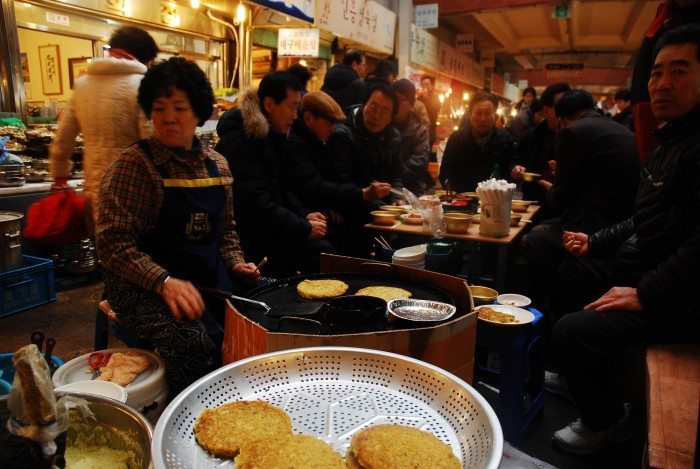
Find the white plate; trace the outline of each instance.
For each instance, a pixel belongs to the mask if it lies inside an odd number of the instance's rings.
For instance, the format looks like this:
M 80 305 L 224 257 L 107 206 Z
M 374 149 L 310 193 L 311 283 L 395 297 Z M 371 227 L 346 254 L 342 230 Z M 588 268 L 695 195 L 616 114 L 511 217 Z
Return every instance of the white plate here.
M 426 244 L 422 244 L 399 249 L 394 253 L 393 257 L 397 259 L 408 260 L 419 260 L 424 258 L 426 253 Z
M 499 304 L 513 306 L 522 308 L 527 306 L 531 304 L 531 300 L 527 297 L 523 295 L 515 294 L 501 294 L 495 299 Z
M 128 397 L 128 393 L 125 388 L 115 383 L 104 381 L 95 380 L 93 381 L 87 381 L 75 382 L 55 388 L 54 391 L 61 392 L 74 392 L 83 393 L 101 396 L 113 399 L 126 404 Z
M 514 315 L 519 322 L 515 323 L 502 323 L 483 319 L 479 317 L 479 320 L 492 324 L 500 326 L 520 326 L 532 322 L 535 318 L 534 314 L 524 309 L 512 306 L 502 305 L 495 305 L 483 305 L 476 308 L 477 314 L 480 309 L 484 307 L 488 307 L 496 311 L 508 314 Z

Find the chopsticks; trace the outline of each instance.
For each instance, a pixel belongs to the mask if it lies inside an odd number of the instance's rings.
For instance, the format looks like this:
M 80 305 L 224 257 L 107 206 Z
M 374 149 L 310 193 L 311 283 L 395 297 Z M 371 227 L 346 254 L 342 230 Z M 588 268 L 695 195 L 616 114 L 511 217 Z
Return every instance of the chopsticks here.
M 374 237 L 374 239 L 378 244 L 384 248 L 391 250 L 392 250 L 391 246 L 389 244 L 383 237 L 384 236 L 379 235 L 379 237 Z
M 253 272 L 257 272 L 268 263 L 268 258 L 266 257 L 264 257 L 256 267 L 255 271 Z

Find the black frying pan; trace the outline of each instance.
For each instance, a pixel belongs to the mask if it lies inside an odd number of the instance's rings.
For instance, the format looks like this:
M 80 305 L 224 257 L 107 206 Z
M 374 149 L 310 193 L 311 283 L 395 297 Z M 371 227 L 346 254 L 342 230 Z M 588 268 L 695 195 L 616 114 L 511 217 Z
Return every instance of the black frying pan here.
M 359 289 L 370 286 L 386 286 L 402 288 L 412 293 L 412 298 L 444 302 L 450 304 L 454 304 L 453 299 L 444 291 L 432 285 L 380 274 L 366 273 L 324 273 L 298 276 L 279 280 L 251 290 L 246 296 L 251 299 L 266 303 L 276 310 L 275 315 L 283 318 L 268 317 L 262 308 L 254 305 L 237 302 L 236 304 L 242 314 L 269 330 L 313 334 L 331 334 L 391 330 L 397 328 L 422 327 L 418 325 L 402 325 L 396 326 L 388 321 L 385 315 L 357 315 L 357 322 L 336 320 L 327 315 L 300 315 L 296 313 L 310 303 L 318 304 L 318 301 L 305 299 L 298 294 L 296 288 L 301 281 L 306 280 L 336 279 L 344 282 L 350 286 L 345 295 L 354 295 Z M 304 320 L 294 320 L 300 317 Z

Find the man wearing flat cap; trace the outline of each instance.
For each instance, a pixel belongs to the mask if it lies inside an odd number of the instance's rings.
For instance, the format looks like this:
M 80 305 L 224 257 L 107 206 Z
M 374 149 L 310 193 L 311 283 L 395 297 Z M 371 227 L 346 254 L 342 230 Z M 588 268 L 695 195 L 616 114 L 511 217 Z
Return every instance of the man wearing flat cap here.
M 391 86 L 395 91 L 399 104 L 397 113 L 393 121 L 394 126 L 401 134 L 399 153 L 404 166 L 402 177 L 404 187 L 419 197 L 431 186 L 432 179 L 429 174 L 428 168 L 430 152 L 429 130 L 423 125 L 420 118 L 413 109 L 415 101 L 416 89 L 414 84 L 409 80 L 404 78 L 393 82 Z
M 333 211 L 331 221 L 338 221 L 337 212 L 345 211 L 361 205 L 362 201 L 376 200 L 389 194 L 390 184 L 377 183 L 361 188 L 350 182 L 341 182 L 335 178 L 337 171 L 334 162 L 328 152 L 325 144 L 338 123 L 346 119 L 339 105 L 329 95 L 322 91 L 313 91 L 304 96 L 298 117 L 292 126 L 284 148 L 284 162 L 282 174 L 285 184 L 306 206 L 318 211 Z

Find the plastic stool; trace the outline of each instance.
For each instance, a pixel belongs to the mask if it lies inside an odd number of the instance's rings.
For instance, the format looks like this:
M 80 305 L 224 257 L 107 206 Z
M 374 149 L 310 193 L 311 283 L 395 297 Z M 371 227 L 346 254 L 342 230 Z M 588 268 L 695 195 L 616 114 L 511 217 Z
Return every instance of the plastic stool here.
M 476 380 L 497 387 L 499 391 L 499 403 L 497 412 L 506 440 L 515 445 L 519 444 L 526 429 L 533 420 L 543 410 L 544 391 L 545 353 L 542 333 L 544 326 L 543 315 L 534 308 L 526 308 L 536 316 L 530 324 L 519 326 L 499 326 L 479 321 L 476 336 L 476 363 L 475 370 Z M 500 358 L 500 369 L 495 369 L 488 367 L 487 358 L 489 351 L 496 351 Z

